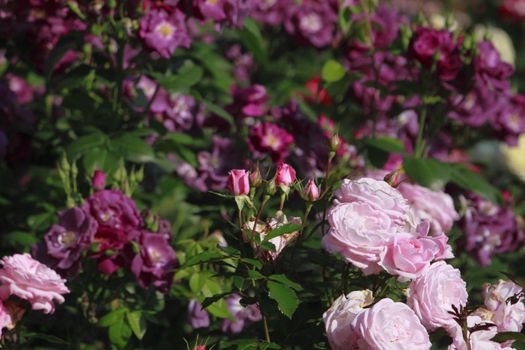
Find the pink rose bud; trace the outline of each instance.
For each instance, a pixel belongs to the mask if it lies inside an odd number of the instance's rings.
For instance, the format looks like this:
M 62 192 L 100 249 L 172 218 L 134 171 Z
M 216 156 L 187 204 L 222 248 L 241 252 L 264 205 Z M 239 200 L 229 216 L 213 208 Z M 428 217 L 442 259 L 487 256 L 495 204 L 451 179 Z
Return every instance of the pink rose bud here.
M 246 195 L 248 194 L 250 189 L 249 176 L 249 172 L 243 169 L 234 169 L 229 172 L 228 185 L 227 183 L 229 189 L 235 196 Z
M 280 163 L 277 169 L 277 172 L 275 182 L 277 186 L 290 186 L 296 179 L 296 173 L 292 166 L 286 163 Z
M 106 175 L 103 171 L 97 170 L 95 170 L 92 177 L 92 187 L 97 190 L 101 190 L 104 189 L 106 180 Z
M 310 179 L 307 183 L 307 184 L 304 190 L 304 196 L 307 200 L 311 201 L 315 201 L 319 199 L 320 195 L 320 191 L 318 187 L 312 179 Z
M 250 173 L 249 177 L 251 186 L 256 187 L 260 186 L 262 183 L 262 177 L 258 167 L 257 167 L 255 171 L 251 173 Z
M 195 350 L 206 350 L 205 346 L 203 345 L 199 345 L 195 347 Z

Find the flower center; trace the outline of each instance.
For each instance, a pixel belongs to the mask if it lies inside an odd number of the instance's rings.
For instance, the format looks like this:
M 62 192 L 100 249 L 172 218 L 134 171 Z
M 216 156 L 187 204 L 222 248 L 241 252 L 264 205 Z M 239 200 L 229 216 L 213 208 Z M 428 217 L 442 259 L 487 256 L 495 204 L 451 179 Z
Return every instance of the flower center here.
M 303 17 L 300 22 L 302 28 L 308 31 L 312 32 L 316 32 L 320 30 L 321 28 L 321 21 L 318 15 L 314 13 L 312 13 Z
M 265 136 L 265 142 L 271 149 L 276 150 L 278 149 L 281 143 L 278 137 L 277 137 L 273 134 L 269 134 Z
M 66 231 L 59 235 L 58 240 L 61 245 L 67 248 L 73 246 L 76 242 L 76 235 L 74 232 L 70 231 Z
M 165 22 L 162 22 L 156 26 L 155 31 L 161 35 L 164 39 L 170 39 L 173 35 L 174 31 L 174 27 L 169 23 L 164 21 Z

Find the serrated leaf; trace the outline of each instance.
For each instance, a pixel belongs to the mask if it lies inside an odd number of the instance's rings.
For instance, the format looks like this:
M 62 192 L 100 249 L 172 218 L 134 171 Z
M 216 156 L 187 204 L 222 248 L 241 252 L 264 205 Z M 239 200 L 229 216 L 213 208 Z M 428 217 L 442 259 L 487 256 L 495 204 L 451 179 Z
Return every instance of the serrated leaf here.
M 324 65 L 322 69 L 321 75 L 323 79 L 327 82 L 335 82 L 341 80 L 344 76 L 346 72 L 345 68 L 338 62 L 334 60 L 328 60 Z
M 94 148 L 103 146 L 107 142 L 107 137 L 104 133 L 96 132 L 91 134 L 80 137 L 71 143 L 67 147 L 67 154 L 69 159 L 74 160 L 79 157 L 83 153 L 93 149 Z
M 294 290 L 288 286 L 279 282 L 275 282 L 270 280 L 267 284 L 269 291 L 268 296 L 272 299 L 276 301 L 279 309 L 284 315 L 291 319 L 299 304 L 299 300 Z
M 99 320 L 98 325 L 104 327 L 108 327 L 118 322 L 120 320 L 118 319 L 123 319 L 127 310 L 126 308 L 120 308 L 115 310 L 114 310 L 105 315 Z
M 379 137 L 375 138 L 365 138 L 363 141 L 366 145 L 389 153 L 394 153 L 405 154 L 405 149 L 403 144 L 400 140 L 388 137 Z
M 284 274 L 280 274 L 276 275 L 271 275 L 267 278 L 273 281 L 279 282 L 286 285 L 291 288 L 297 291 L 302 291 L 303 289 L 301 285 L 288 279 Z
M 125 318 L 122 317 L 117 320 L 117 322 L 113 324 L 109 327 L 109 336 L 110 342 L 118 348 L 124 348 L 128 342 L 130 337 L 131 337 L 132 331 Z
M 408 157 L 404 159 L 403 167 L 407 175 L 414 181 L 426 187 L 433 188 L 433 189 L 442 187 L 449 182 L 451 175 L 452 165 L 443 163 L 433 159 L 427 159 Z
M 502 202 L 502 197 L 500 192 L 497 188 L 493 186 L 479 174 L 473 172 L 461 165 L 457 165 L 452 168 L 451 177 L 451 181 L 457 185 L 465 189 L 469 190 L 478 194 L 482 196 L 495 203 Z
M 273 238 L 289 233 L 291 233 L 297 231 L 301 228 L 302 224 L 298 224 L 290 223 L 291 224 L 286 224 L 279 227 L 273 230 L 266 235 L 265 234 L 264 241 L 267 241 L 266 242 Z
M 184 265 L 184 267 L 187 267 L 199 264 L 216 260 L 224 259 L 225 257 L 224 255 L 218 252 L 204 252 L 193 256 L 188 259 Z
M 124 159 L 136 162 L 149 162 L 154 160 L 154 153 L 152 147 L 140 138 L 136 136 L 129 134 L 125 134 L 111 141 L 111 145 Z
M 127 318 L 127 320 L 133 333 L 138 339 L 142 339 L 144 336 L 146 332 L 146 323 L 141 311 L 132 311 L 134 312 L 129 312 L 126 314 Z
M 504 342 L 510 340 L 518 340 L 521 342 L 525 342 L 525 334 L 524 334 L 520 332 L 500 332 L 491 340 L 499 342 Z

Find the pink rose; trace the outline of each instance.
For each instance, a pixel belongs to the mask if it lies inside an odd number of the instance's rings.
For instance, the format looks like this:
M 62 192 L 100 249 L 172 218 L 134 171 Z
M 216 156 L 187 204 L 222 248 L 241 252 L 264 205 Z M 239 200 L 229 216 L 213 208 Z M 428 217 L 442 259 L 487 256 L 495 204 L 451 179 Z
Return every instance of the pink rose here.
M 497 284 L 491 285 L 486 283 L 483 287 L 483 295 L 485 299 L 484 303 L 487 310 L 491 311 L 493 314 L 491 319 L 495 324 L 500 332 L 519 332 L 522 330 L 525 319 L 525 306 L 523 302 L 522 288 L 510 281 L 499 280 Z M 511 300 L 508 300 L 513 297 L 518 297 L 514 304 Z
M 314 201 L 318 200 L 320 196 L 320 192 L 319 188 L 311 178 L 307 183 L 305 188 L 304 189 L 304 198 L 305 198 L 310 201 Z
M 1 262 L 3 266 L 0 270 L 0 281 L 2 284 L 0 287 L 0 298 L 4 300 L 11 295 L 15 295 L 20 298 L 29 301 L 32 305 L 32 310 L 41 310 L 46 314 L 55 312 L 54 302 L 63 303 L 65 299 L 62 294 L 69 293 L 69 289 L 65 286 L 65 280 L 60 277 L 55 271 L 35 260 L 28 254 L 15 254 L 15 255 L 2 258 Z
M 290 186 L 296 179 L 296 173 L 292 166 L 286 163 L 281 163 L 278 165 L 275 182 L 277 186 Z
M 249 172 L 243 169 L 234 169 L 230 171 L 227 184 L 230 191 L 236 196 L 244 195 L 248 195 L 250 190 Z
M 409 206 L 407 202 L 401 194 L 401 193 L 384 181 L 370 178 L 363 178 L 356 180 L 344 179 L 340 189 L 335 193 L 336 199 L 340 202 L 348 203 L 355 202 L 360 202 L 369 204 L 370 206 L 383 212 L 389 216 L 398 223 L 405 224 L 409 210 Z
M 459 324 L 456 323 L 453 327 L 449 329 L 449 334 L 453 339 L 453 343 L 448 348 L 448 350 L 515 350 L 509 347 L 505 347 L 500 343 L 490 340 L 495 337 L 497 333 L 497 327 L 492 322 L 488 322 L 476 315 L 467 317 L 467 325 L 470 329 L 478 325 L 484 325 L 483 329 L 472 332 L 469 332 L 468 337 L 470 341 L 470 349 L 467 345 L 464 339 L 462 330 Z
M 353 322 L 353 326 L 357 335 L 357 348 L 365 350 L 427 350 L 431 348 L 431 344 L 429 339 L 429 335 L 413 311 L 406 304 L 394 301 L 388 298 L 381 300 L 370 308 L 358 314 Z
M 395 223 L 387 212 L 366 202 L 353 202 L 351 203 L 343 203 L 337 204 L 331 208 L 328 217 L 330 228 L 328 234 L 323 237 L 323 245 L 328 252 L 335 254 L 340 253 L 344 258 L 362 270 L 366 274 L 373 274 L 381 271 L 379 264 L 381 254 L 391 239 L 404 229 Z
M 406 183 L 402 183 L 398 188 L 399 192 L 403 195 L 411 206 L 414 214 L 419 221 L 428 220 L 431 225 L 431 230 L 432 234 L 438 234 L 442 232 L 448 232 L 452 227 L 455 221 L 459 219 L 459 216 L 455 209 L 452 198 L 447 194 L 443 192 L 437 192 L 418 185 Z
M 461 278 L 460 271 L 442 261 L 433 264 L 428 268 L 414 281 L 410 285 L 408 295 L 407 303 L 415 312 L 427 329 L 432 330 L 441 327 L 448 328 L 453 327 L 456 323 L 449 311 L 452 311 L 452 304 L 458 308 L 466 305 L 468 297 L 466 289 L 466 284 Z
M 13 323 L 11 315 L 8 309 L 4 304 L 4 302 L 0 300 L 0 337 L 2 336 L 2 332 L 3 328 L 7 328 L 10 329 Z
M 350 292 L 347 296 L 343 295 L 336 299 L 330 308 L 323 315 L 323 320 L 325 324 L 326 333 L 332 350 L 341 350 L 352 349 L 354 345 L 354 341 L 356 337 L 354 330 L 351 324 L 357 315 L 364 310 L 363 308 L 373 303 L 373 296 L 372 291 L 368 290 Z
M 432 239 L 422 239 L 407 233 L 396 235 L 388 245 L 386 250 L 382 252 L 380 265 L 389 273 L 400 277 L 400 280 L 407 280 L 414 279 L 420 275 L 424 270 L 429 267 L 431 263 L 439 252 L 439 247 Z

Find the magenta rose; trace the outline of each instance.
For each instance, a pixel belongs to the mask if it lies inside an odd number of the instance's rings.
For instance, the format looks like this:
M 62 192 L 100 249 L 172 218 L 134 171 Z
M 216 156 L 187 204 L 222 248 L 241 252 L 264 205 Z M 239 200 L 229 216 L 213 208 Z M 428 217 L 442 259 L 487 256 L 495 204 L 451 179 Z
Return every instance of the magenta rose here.
M 347 295 L 342 295 L 334 301 L 331 307 L 323 315 L 323 319 L 325 326 L 327 336 L 332 350 L 341 350 L 352 349 L 355 345 L 356 335 L 352 323 L 357 315 L 364 310 L 364 307 L 371 305 L 374 301 L 372 292 L 369 290 L 353 291 Z
M 388 298 L 381 300 L 370 308 L 358 314 L 352 324 L 357 336 L 357 349 L 405 350 L 429 350 L 432 345 L 429 339 L 429 335 L 412 309 L 410 309 L 405 303 L 395 302 Z
M 337 201 L 345 203 L 360 202 L 369 204 L 370 206 L 383 212 L 391 218 L 394 222 L 405 225 L 408 219 L 409 207 L 408 203 L 404 198 L 401 193 L 384 181 L 370 178 L 363 178 L 356 180 L 347 179 L 343 180 L 341 187 L 335 194 Z
M 92 177 L 92 187 L 97 190 L 101 190 L 104 189 L 106 181 L 106 175 L 103 171 L 97 170 L 95 170 Z
M 236 196 L 244 195 L 248 195 L 250 190 L 250 185 L 249 172 L 243 169 L 232 169 L 229 174 L 227 186 L 231 193 Z
M 33 310 L 42 310 L 45 314 L 53 313 L 55 309 L 54 302 L 63 303 L 65 300 L 63 294 L 69 293 L 69 289 L 65 286 L 66 281 L 59 276 L 56 272 L 43 264 L 35 260 L 28 254 L 17 254 L 1 258 L 2 267 L 0 270 L 0 299 L 5 300 L 12 294 L 31 303 Z
M 294 137 L 284 129 L 272 123 L 267 122 L 263 122 L 250 127 L 248 144 L 257 157 L 261 157 L 268 153 L 274 161 L 283 161 L 288 155 L 290 150 L 289 149 L 291 145 L 294 141 Z
M 438 234 L 442 232 L 448 232 L 452 227 L 455 221 L 459 219 L 458 213 L 456 212 L 452 198 L 447 194 L 443 192 L 437 192 L 418 185 L 406 183 L 402 183 L 398 188 L 399 191 L 411 206 L 414 214 L 419 221 L 428 220 L 431 225 L 431 230 L 432 234 Z
M 362 270 L 366 274 L 373 274 L 382 271 L 379 262 L 382 254 L 393 237 L 403 231 L 403 227 L 395 223 L 385 210 L 375 207 L 366 202 L 354 202 L 350 203 L 343 203 L 337 204 L 331 208 L 328 217 L 330 228 L 328 234 L 323 237 L 323 245 L 327 251 L 334 254 L 339 253 L 347 260 Z
M 133 200 L 117 190 L 102 190 L 94 193 L 84 202 L 83 209 L 89 213 L 98 221 L 99 225 L 108 226 L 116 229 L 129 231 L 129 230 L 138 228 L 142 223 L 141 217 Z
M 428 268 L 414 281 L 410 285 L 408 293 L 407 303 L 414 311 L 428 330 L 434 330 L 440 327 L 447 328 L 454 327 L 457 323 L 449 312 L 453 311 L 452 305 L 459 309 L 467 304 L 468 295 L 466 289 L 466 283 L 462 280 L 460 271 L 442 261 L 433 264 Z

